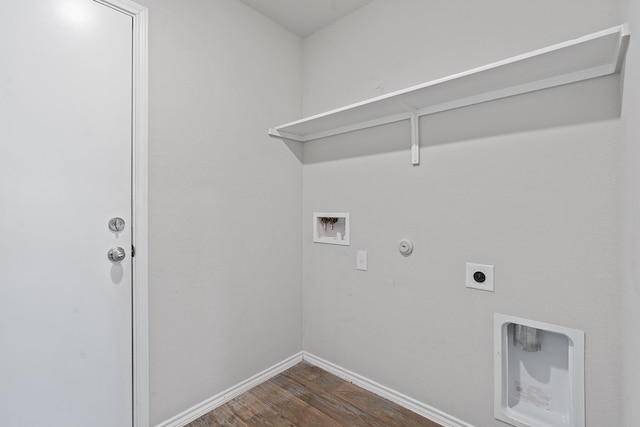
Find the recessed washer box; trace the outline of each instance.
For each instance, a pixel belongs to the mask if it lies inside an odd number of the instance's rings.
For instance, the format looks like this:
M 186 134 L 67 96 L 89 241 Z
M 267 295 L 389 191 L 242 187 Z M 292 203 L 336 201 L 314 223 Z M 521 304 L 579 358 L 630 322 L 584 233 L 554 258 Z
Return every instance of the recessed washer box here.
M 333 244 L 338 245 L 350 245 L 350 236 L 349 213 L 314 212 L 313 217 L 313 241 L 317 243 Z

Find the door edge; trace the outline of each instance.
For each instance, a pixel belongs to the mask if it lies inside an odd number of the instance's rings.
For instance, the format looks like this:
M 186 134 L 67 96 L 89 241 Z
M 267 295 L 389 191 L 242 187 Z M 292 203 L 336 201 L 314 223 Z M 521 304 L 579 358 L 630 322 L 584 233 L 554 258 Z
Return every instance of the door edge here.
M 133 87 L 132 106 L 132 146 L 133 161 L 132 204 L 133 208 L 132 217 L 133 232 L 132 241 L 135 248 L 135 256 L 132 260 L 133 275 L 132 296 L 132 362 L 133 376 L 132 380 L 133 412 L 132 427 L 150 427 L 149 361 L 149 321 L 148 298 L 148 8 L 129 0 L 93 0 L 118 10 L 132 17 L 133 53 L 132 62 L 133 66 L 132 83 Z

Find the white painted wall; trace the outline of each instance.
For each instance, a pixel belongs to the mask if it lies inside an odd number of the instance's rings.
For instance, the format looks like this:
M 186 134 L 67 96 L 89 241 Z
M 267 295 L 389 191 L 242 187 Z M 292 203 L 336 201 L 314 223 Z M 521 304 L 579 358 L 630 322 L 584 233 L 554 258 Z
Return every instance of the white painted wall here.
M 143 0 L 150 11 L 150 293 L 151 421 L 153 426 L 246 379 L 301 350 L 301 163 L 287 146 L 266 136 L 267 127 L 298 118 L 301 112 L 300 39 L 236 0 Z
M 527 1 L 492 0 L 477 2 L 458 0 L 447 1 L 437 0 L 377 0 L 319 32 L 304 39 L 304 112 L 305 116 L 424 82 L 592 32 L 621 23 L 621 0 L 568 0 L 560 2 L 551 0 Z
M 304 349 L 473 424 L 485 427 L 505 425 L 493 419 L 492 317 L 495 311 L 586 331 L 586 380 L 587 426 L 622 425 L 621 316 L 622 148 L 620 138 L 618 77 L 609 77 L 427 117 L 422 120 L 422 165 L 410 166 L 408 124 L 402 123 L 305 145 L 303 174 L 304 320 Z M 623 2 L 588 0 L 520 2 L 493 0 L 483 2 L 403 0 L 379 0 L 304 40 L 304 113 L 311 114 L 412 85 L 619 24 L 624 20 Z M 351 247 L 343 247 L 311 243 L 312 211 L 351 212 Z M 465 261 L 496 265 L 496 294 L 464 289 Z M 355 250 L 369 251 L 369 272 L 355 271 Z M 402 237 L 413 239 L 415 254 L 405 259 L 396 250 Z
M 640 40 L 638 33 L 640 29 L 640 2 L 636 0 L 629 0 L 628 18 L 633 36 L 628 51 L 625 74 L 622 116 L 622 127 L 625 167 L 625 198 L 624 257 L 623 306 L 624 378 L 624 427 L 635 427 L 640 417 L 640 366 L 638 362 L 640 358 L 640 266 L 638 262 L 640 258 L 640 128 L 638 120 L 638 111 L 640 111 Z

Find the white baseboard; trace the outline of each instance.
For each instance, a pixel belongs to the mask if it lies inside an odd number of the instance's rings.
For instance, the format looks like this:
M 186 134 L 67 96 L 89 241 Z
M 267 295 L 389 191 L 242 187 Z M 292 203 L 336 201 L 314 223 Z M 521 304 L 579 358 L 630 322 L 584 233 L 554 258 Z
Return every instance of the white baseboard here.
M 300 352 L 248 379 L 216 395 L 155 426 L 158 427 L 183 427 L 193 421 L 241 394 L 262 383 L 295 365 L 303 360 L 375 394 L 393 402 L 422 416 L 440 424 L 445 427 L 475 427 L 467 423 L 425 404 L 355 373 L 345 369 L 309 353 L 305 352 Z
M 155 427 L 182 427 L 220 406 L 243 393 L 277 375 L 295 365 L 303 360 L 303 352 L 300 352 L 238 384 L 206 400 L 159 424 Z
M 304 351 L 302 358 L 309 363 L 367 390 L 377 395 L 395 403 L 422 416 L 440 424 L 445 427 L 474 427 L 474 426 L 436 409 L 430 406 L 382 385 L 360 375 L 345 369 Z

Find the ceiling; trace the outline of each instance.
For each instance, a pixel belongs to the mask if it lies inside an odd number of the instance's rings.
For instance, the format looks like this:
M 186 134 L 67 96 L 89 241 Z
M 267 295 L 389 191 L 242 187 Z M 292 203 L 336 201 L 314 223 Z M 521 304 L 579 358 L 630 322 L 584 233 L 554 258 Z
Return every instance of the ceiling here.
M 303 38 L 334 22 L 365 5 L 373 0 L 239 0 L 280 24 Z

